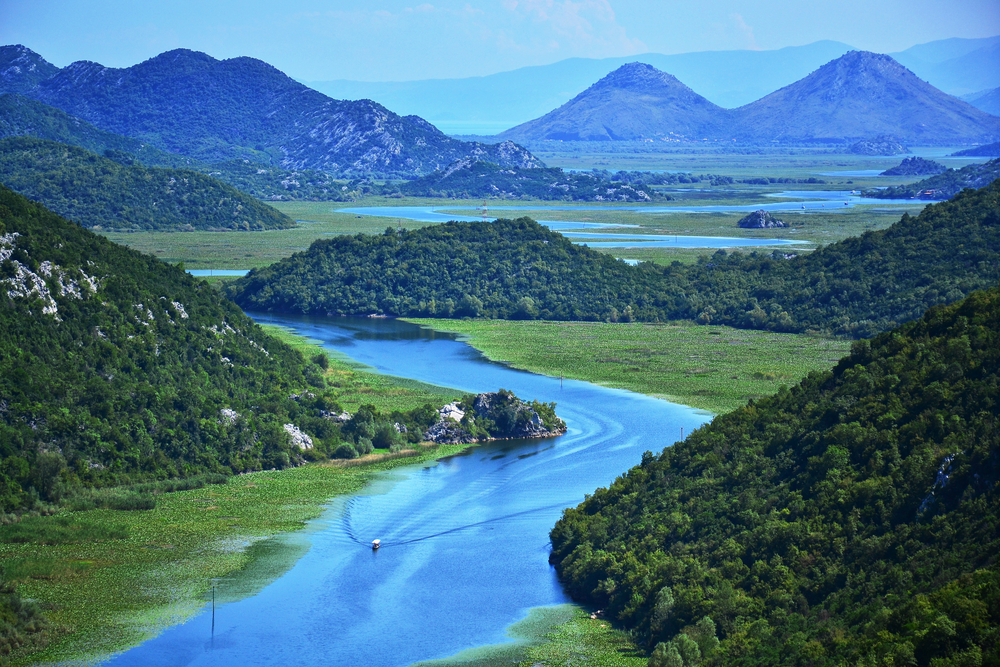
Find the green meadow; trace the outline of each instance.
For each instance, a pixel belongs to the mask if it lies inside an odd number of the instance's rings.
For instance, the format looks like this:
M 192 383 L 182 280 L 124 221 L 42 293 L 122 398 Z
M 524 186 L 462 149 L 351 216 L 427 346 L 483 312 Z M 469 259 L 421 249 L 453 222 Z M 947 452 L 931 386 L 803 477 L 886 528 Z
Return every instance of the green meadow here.
M 683 322 L 663 324 L 473 320 L 411 319 L 407 320 L 433 329 L 458 333 L 489 358 L 519 368 L 556 377 L 562 376 L 642 393 L 716 413 L 729 412 L 752 399 L 774 394 L 781 386 L 794 384 L 811 372 L 829 369 L 850 350 L 850 341 L 797 334 L 783 334 Z

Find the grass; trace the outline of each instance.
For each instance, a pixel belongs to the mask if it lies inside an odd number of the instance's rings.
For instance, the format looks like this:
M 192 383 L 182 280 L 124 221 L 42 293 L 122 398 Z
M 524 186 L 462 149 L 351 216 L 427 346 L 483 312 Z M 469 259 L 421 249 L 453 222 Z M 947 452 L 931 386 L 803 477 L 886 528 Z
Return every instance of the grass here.
M 136 644 L 197 613 L 203 606 L 212 581 L 227 577 L 231 583 L 220 592 L 222 599 L 237 599 L 252 594 L 283 573 L 304 553 L 305 545 L 295 541 L 276 541 L 267 538 L 302 528 L 306 522 L 320 515 L 330 497 L 360 492 L 379 472 L 459 453 L 466 445 L 422 447 L 393 454 L 377 454 L 349 461 L 334 461 L 281 471 L 260 472 L 229 478 L 226 483 L 167 493 L 169 484 L 145 485 L 124 491 L 123 499 L 138 491 L 156 499 L 155 509 L 136 511 L 96 509 L 22 518 L 21 522 L 0 526 L 0 567 L 6 580 L 16 582 L 20 595 L 38 602 L 51 623 L 49 632 L 39 642 L 10 656 L 13 665 L 50 661 L 93 661 Z M 407 410 L 429 403 L 441 405 L 460 395 L 456 391 L 369 372 L 341 358 L 333 357 L 326 378 L 339 392 L 338 401 L 349 411 L 366 402 L 385 410 Z M 311 342 L 275 326 L 268 330 L 312 357 L 323 350 Z
M 716 413 L 729 412 L 749 400 L 775 393 L 781 385 L 792 385 L 812 371 L 829 369 L 849 351 L 850 341 L 797 334 L 782 334 L 690 323 L 648 324 L 474 320 L 411 319 L 407 320 L 438 330 L 456 332 L 491 359 L 534 372 L 576 379 L 651 395 Z
M 275 325 L 262 325 L 267 332 L 302 352 L 309 359 L 320 353 L 327 354 L 330 360 L 330 367 L 326 374 L 328 384 L 337 389 L 337 400 L 345 410 L 353 412 L 361 405 L 373 405 L 379 410 L 385 412 L 400 411 L 404 412 L 428 404 L 442 405 L 462 397 L 462 392 L 409 379 L 375 373 L 365 366 L 342 354 L 321 348 L 316 341 L 302 337 L 283 327 Z
M 448 658 L 417 663 L 410 667 L 499 667 L 503 666 L 534 667 L 646 667 L 648 660 L 643 651 L 635 646 L 625 633 L 615 628 L 605 619 L 592 619 L 590 613 L 574 604 L 531 609 L 528 617 L 510 627 L 508 633 L 513 642 L 474 648 Z

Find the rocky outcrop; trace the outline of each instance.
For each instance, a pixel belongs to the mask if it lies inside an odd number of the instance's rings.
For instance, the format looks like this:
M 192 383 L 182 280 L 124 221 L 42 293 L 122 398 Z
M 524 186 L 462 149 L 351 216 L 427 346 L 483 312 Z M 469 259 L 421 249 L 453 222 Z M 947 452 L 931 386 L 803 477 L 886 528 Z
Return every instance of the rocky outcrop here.
M 565 423 L 554 414 L 554 404 L 528 404 L 506 390 L 496 392 L 484 393 L 445 406 L 438 411 L 439 421 L 430 427 L 423 436 L 426 440 L 440 444 L 455 444 L 472 443 L 503 439 L 527 439 L 552 437 L 566 432 Z
M 908 158 L 904 158 L 900 164 L 881 173 L 880 176 L 916 176 L 935 175 L 944 172 L 947 168 L 943 165 L 937 162 L 919 157 L 912 157 Z
M 847 152 L 851 154 L 874 156 L 891 156 L 908 153 L 909 149 L 906 147 L 895 138 L 890 136 L 880 136 L 873 139 L 864 139 L 856 142 L 849 147 Z
M 738 221 L 738 227 L 743 228 L 755 229 L 776 228 L 786 227 L 789 225 L 781 220 L 776 219 L 768 212 L 764 210 L 758 210 L 751 213 Z

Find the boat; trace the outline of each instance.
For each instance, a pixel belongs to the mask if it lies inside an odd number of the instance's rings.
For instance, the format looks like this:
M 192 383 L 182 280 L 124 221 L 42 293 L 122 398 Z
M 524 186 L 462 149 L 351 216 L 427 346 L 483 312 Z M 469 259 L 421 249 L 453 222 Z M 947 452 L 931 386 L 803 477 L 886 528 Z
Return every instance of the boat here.
M 374 539 L 371 547 L 374 552 L 380 548 L 380 539 Z

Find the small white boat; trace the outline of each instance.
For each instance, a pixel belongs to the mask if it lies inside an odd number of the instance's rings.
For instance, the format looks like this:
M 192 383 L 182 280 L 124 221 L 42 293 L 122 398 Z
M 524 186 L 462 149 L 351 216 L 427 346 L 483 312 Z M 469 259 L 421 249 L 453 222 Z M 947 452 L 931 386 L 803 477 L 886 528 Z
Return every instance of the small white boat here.
M 380 547 L 380 539 L 374 539 L 372 543 L 371 547 L 373 551 L 378 550 Z

